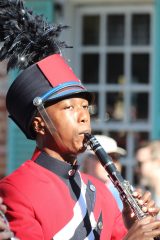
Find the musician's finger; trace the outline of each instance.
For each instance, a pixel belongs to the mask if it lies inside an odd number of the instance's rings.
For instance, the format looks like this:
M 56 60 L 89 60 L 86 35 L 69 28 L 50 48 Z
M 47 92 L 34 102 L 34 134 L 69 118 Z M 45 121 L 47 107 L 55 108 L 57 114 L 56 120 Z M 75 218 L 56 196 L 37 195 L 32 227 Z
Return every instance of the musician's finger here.
M 2 204 L 0 204 L 0 210 L 1 210 L 5 213 L 7 209 L 6 205 Z
M 144 205 L 148 207 L 154 207 L 155 205 L 154 201 L 152 199 L 151 193 L 148 191 L 146 192 L 142 195 L 140 191 L 137 191 L 133 193 L 133 195 L 136 199 L 137 198 L 139 204 L 142 206 Z
M 4 231 L 0 232 L 0 240 L 4 240 L 7 239 L 5 240 L 12 238 L 13 237 L 13 233 L 9 231 Z
M 0 216 L 0 231 L 3 230 L 9 230 L 9 227 L 8 226 Z
M 145 212 L 147 212 L 153 216 L 157 215 L 160 211 L 160 208 L 156 206 L 155 202 L 153 202 L 155 201 L 151 199 L 151 194 L 150 192 L 146 192 L 146 194 L 144 194 L 144 197 L 142 201 L 145 203 L 143 205 L 141 201 L 141 203 L 138 203 L 142 206 L 142 210 Z
M 157 215 L 160 211 L 160 208 L 158 207 L 149 207 L 151 208 L 147 208 L 149 209 L 147 210 L 149 214 L 153 216 Z
M 148 202 L 152 201 L 152 197 L 151 192 L 147 191 L 142 195 L 142 201 L 143 199 L 144 203 L 150 203 Z
M 133 196 L 138 199 L 142 198 L 142 190 L 140 189 L 135 189 L 134 193 L 133 191 Z
M 1 196 L 0 199 L 0 210 L 3 210 L 1 211 L 6 212 L 6 207 L 3 203 L 3 200 Z
M 151 200 L 143 205 L 147 206 L 149 208 L 153 208 L 157 207 L 154 200 Z

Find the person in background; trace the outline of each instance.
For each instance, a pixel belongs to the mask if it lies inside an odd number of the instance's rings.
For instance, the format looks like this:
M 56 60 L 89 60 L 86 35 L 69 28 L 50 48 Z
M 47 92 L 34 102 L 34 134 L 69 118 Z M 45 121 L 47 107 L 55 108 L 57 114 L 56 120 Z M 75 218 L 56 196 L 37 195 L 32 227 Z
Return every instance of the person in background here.
M 147 142 L 148 143 L 142 145 L 137 149 L 136 154 L 136 159 L 138 163 L 139 167 L 140 174 L 141 178 L 140 179 L 140 183 L 139 183 L 141 187 L 148 189 L 152 192 L 155 203 L 156 201 L 157 206 L 160 206 L 160 140 L 154 140 Z
M 89 107 L 93 100 L 92 96 L 77 77 L 62 55 L 61 48 L 66 45 L 57 38 L 65 26 L 48 24 L 41 16 L 34 16 L 34 13 L 26 8 L 21 0 L 0 1 L 0 23 L 2 47 L 0 53 L 0 60 L 8 59 L 8 68 L 18 67 L 21 71 L 10 87 L 6 97 L 6 104 L 10 117 L 19 127 L 28 139 L 35 141 L 36 145 L 33 156 L 12 173 L 0 181 L 0 193 L 7 207 L 6 216 L 14 235 L 22 240 L 82 240 L 86 239 L 95 240 L 131 240 L 136 239 L 147 240 L 160 235 L 160 222 L 154 218 L 159 211 L 148 192 L 142 194 L 136 191 L 134 195 L 141 206 L 150 215 L 138 221 L 131 216 L 132 212 L 128 205 L 124 206 L 123 213 L 120 212 L 112 195 L 102 182 L 95 178 L 80 172 L 76 156 L 86 150 L 86 142 L 85 135 L 91 133 L 91 125 Z
M 150 141 L 143 141 L 138 147 L 135 152 L 135 158 L 137 163 L 136 165 L 135 172 L 136 182 L 136 186 L 143 187 L 143 189 L 148 189 L 148 183 L 149 185 L 147 178 L 148 171 L 150 171 L 150 162 L 151 156 L 150 145 Z
M 81 168 L 82 172 L 86 173 L 95 177 L 104 182 L 111 192 L 117 202 L 119 208 L 122 212 L 123 206 L 118 190 L 114 187 L 114 186 L 110 179 L 109 178 L 107 173 L 103 166 L 102 166 L 94 152 L 91 150 L 87 149 L 85 152 L 79 155 L 79 160 L 81 163 Z M 104 149 L 112 159 L 118 170 L 120 173 L 122 167 L 120 158 L 125 156 L 127 151 L 122 148 L 118 147 L 117 143 L 114 139 L 104 135 L 95 135 L 96 138 Z

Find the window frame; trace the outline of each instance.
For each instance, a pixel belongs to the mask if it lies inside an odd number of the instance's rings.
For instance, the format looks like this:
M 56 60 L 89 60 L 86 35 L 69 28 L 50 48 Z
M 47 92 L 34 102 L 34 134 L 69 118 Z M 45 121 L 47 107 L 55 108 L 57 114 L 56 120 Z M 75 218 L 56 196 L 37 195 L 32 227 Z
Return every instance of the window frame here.
M 154 20 L 153 16 L 154 10 L 154 4 L 139 5 L 138 9 L 137 6 L 126 3 L 125 5 L 117 5 L 111 6 L 107 4 L 102 6 L 93 5 L 89 6 L 87 3 L 82 5 L 73 5 L 74 9 L 74 13 L 72 17 L 77 16 L 74 20 L 74 25 L 72 25 L 74 33 L 74 40 L 73 44 L 74 48 L 74 52 L 73 55 L 70 55 L 71 61 L 73 68 L 77 75 L 81 78 L 81 54 L 85 52 L 89 53 L 100 53 L 100 59 L 99 82 L 102 83 L 98 85 L 92 84 L 84 84 L 90 91 L 100 91 L 99 98 L 99 107 L 100 111 L 99 114 L 100 122 L 92 122 L 92 127 L 93 131 L 97 131 L 101 130 L 104 134 L 111 131 L 127 131 L 127 158 L 122 160 L 122 164 L 127 167 L 126 176 L 129 181 L 133 182 L 133 166 L 135 165 L 134 150 L 134 133 L 141 131 L 148 132 L 150 139 L 152 128 L 152 115 L 151 108 L 153 104 L 152 102 L 153 96 L 153 86 L 152 82 L 153 70 L 153 50 L 154 36 L 153 32 Z M 105 23 L 106 14 L 121 14 L 124 13 L 126 17 L 126 21 L 131 22 L 131 14 L 143 14 L 145 13 L 150 14 L 150 44 L 147 46 L 133 46 L 129 45 L 119 46 L 108 47 L 105 43 L 105 33 L 103 30 L 105 27 L 106 21 Z M 150 70 L 150 74 L 149 78 L 150 80 L 148 84 L 133 84 L 129 81 L 124 85 L 106 84 L 103 75 L 105 71 L 105 56 L 104 51 L 110 53 L 125 52 L 126 56 L 124 66 L 125 64 L 124 74 L 127 79 L 131 79 L 131 67 L 130 60 L 131 62 L 130 52 L 135 53 L 148 53 L 150 56 L 150 64 L 149 66 Z M 149 115 L 148 122 L 143 121 L 138 123 L 129 123 L 129 114 L 125 114 L 124 121 L 119 123 L 111 122 L 107 123 L 101 120 L 104 119 L 105 100 L 105 94 L 107 89 L 108 92 L 117 91 L 124 91 L 125 105 L 125 113 L 128 113 L 130 110 L 130 90 L 132 86 L 132 92 L 148 92 L 149 96 Z M 81 41 L 82 37 L 81 35 L 80 26 L 82 26 L 82 16 L 85 14 L 89 15 L 96 14 L 96 16 L 99 12 L 101 20 L 100 33 L 100 41 L 99 46 L 81 46 Z M 131 33 L 130 24 L 126 24 L 125 32 L 126 36 L 126 42 L 131 42 L 130 39 Z

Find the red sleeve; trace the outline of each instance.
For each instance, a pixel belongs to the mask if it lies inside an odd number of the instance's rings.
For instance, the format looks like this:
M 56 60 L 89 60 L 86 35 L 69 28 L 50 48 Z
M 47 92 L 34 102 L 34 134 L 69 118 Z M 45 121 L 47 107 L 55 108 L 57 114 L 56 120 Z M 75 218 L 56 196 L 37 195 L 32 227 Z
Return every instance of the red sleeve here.
M 36 217 L 34 213 L 34 211 L 27 196 L 25 196 L 13 186 L 10 184 L 4 182 L 0 184 L 0 196 L 2 196 L 4 200 L 4 202 L 7 206 L 7 211 L 6 215 L 9 221 L 11 230 L 14 232 L 15 236 L 21 239 L 26 240 L 33 239 L 34 236 L 34 240 L 44 240 L 42 229 L 39 223 L 36 219 Z

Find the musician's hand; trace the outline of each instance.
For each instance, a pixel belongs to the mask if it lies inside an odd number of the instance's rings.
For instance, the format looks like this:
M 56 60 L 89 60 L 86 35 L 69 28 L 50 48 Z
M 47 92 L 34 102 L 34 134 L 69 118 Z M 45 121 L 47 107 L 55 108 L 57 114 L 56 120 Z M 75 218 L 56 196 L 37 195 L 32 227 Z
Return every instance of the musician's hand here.
M 0 214 L 0 240 L 6 240 L 11 238 L 12 236 L 13 238 L 13 233 L 9 230 L 9 226 L 6 224 Z M 0 212 L 1 210 L 4 214 L 6 211 L 6 207 L 3 203 L 3 200 L 0 196 Z
M 153 217 L 149 216 L 139 220 L 137 220 L 129 230 L 127 234 L 123 240 L 153 240 L 155 237 L 160 236 L 160 222 L 159 220 L 155 220 Z
M 0 196 L 0 210 L 4 213 L 5 213 L 7 209 L 5 205 L 3 204 L 3 200 Z
M 147 213 L 152 216 L 157 216 L 160 211 L 160 208 L 156 206 L 156 205 L 153 199 L 152 198 L 151 193 L 148 191 L 147 191 L 143 194 L 142 195 L 142 191 L 141 189 L 137 189 L 133 194 L 134 197 L 138 199 L 139 205 L 142 206 L 142 209 L 144 213 Z
M 151 197 L 151 193 L 148 191 L 144 193 L 142 193 L 141 189 L 136 189 L 136 191 L 134 191 L 133 196 L 137 199 L 138 203 L 141 207 L 144 213 L 145 213 L 153 217 L 157 215 L 159 213 L 160 209 L 160 208 L 156 207 L 155 203 L 152 199 Z M 125 204 L 124 202 L 123 215 L 124 221 L 127 228 L 129 229 L 134 223 L 136 221 L 136 217 L 131 209 L 126 202 Z

